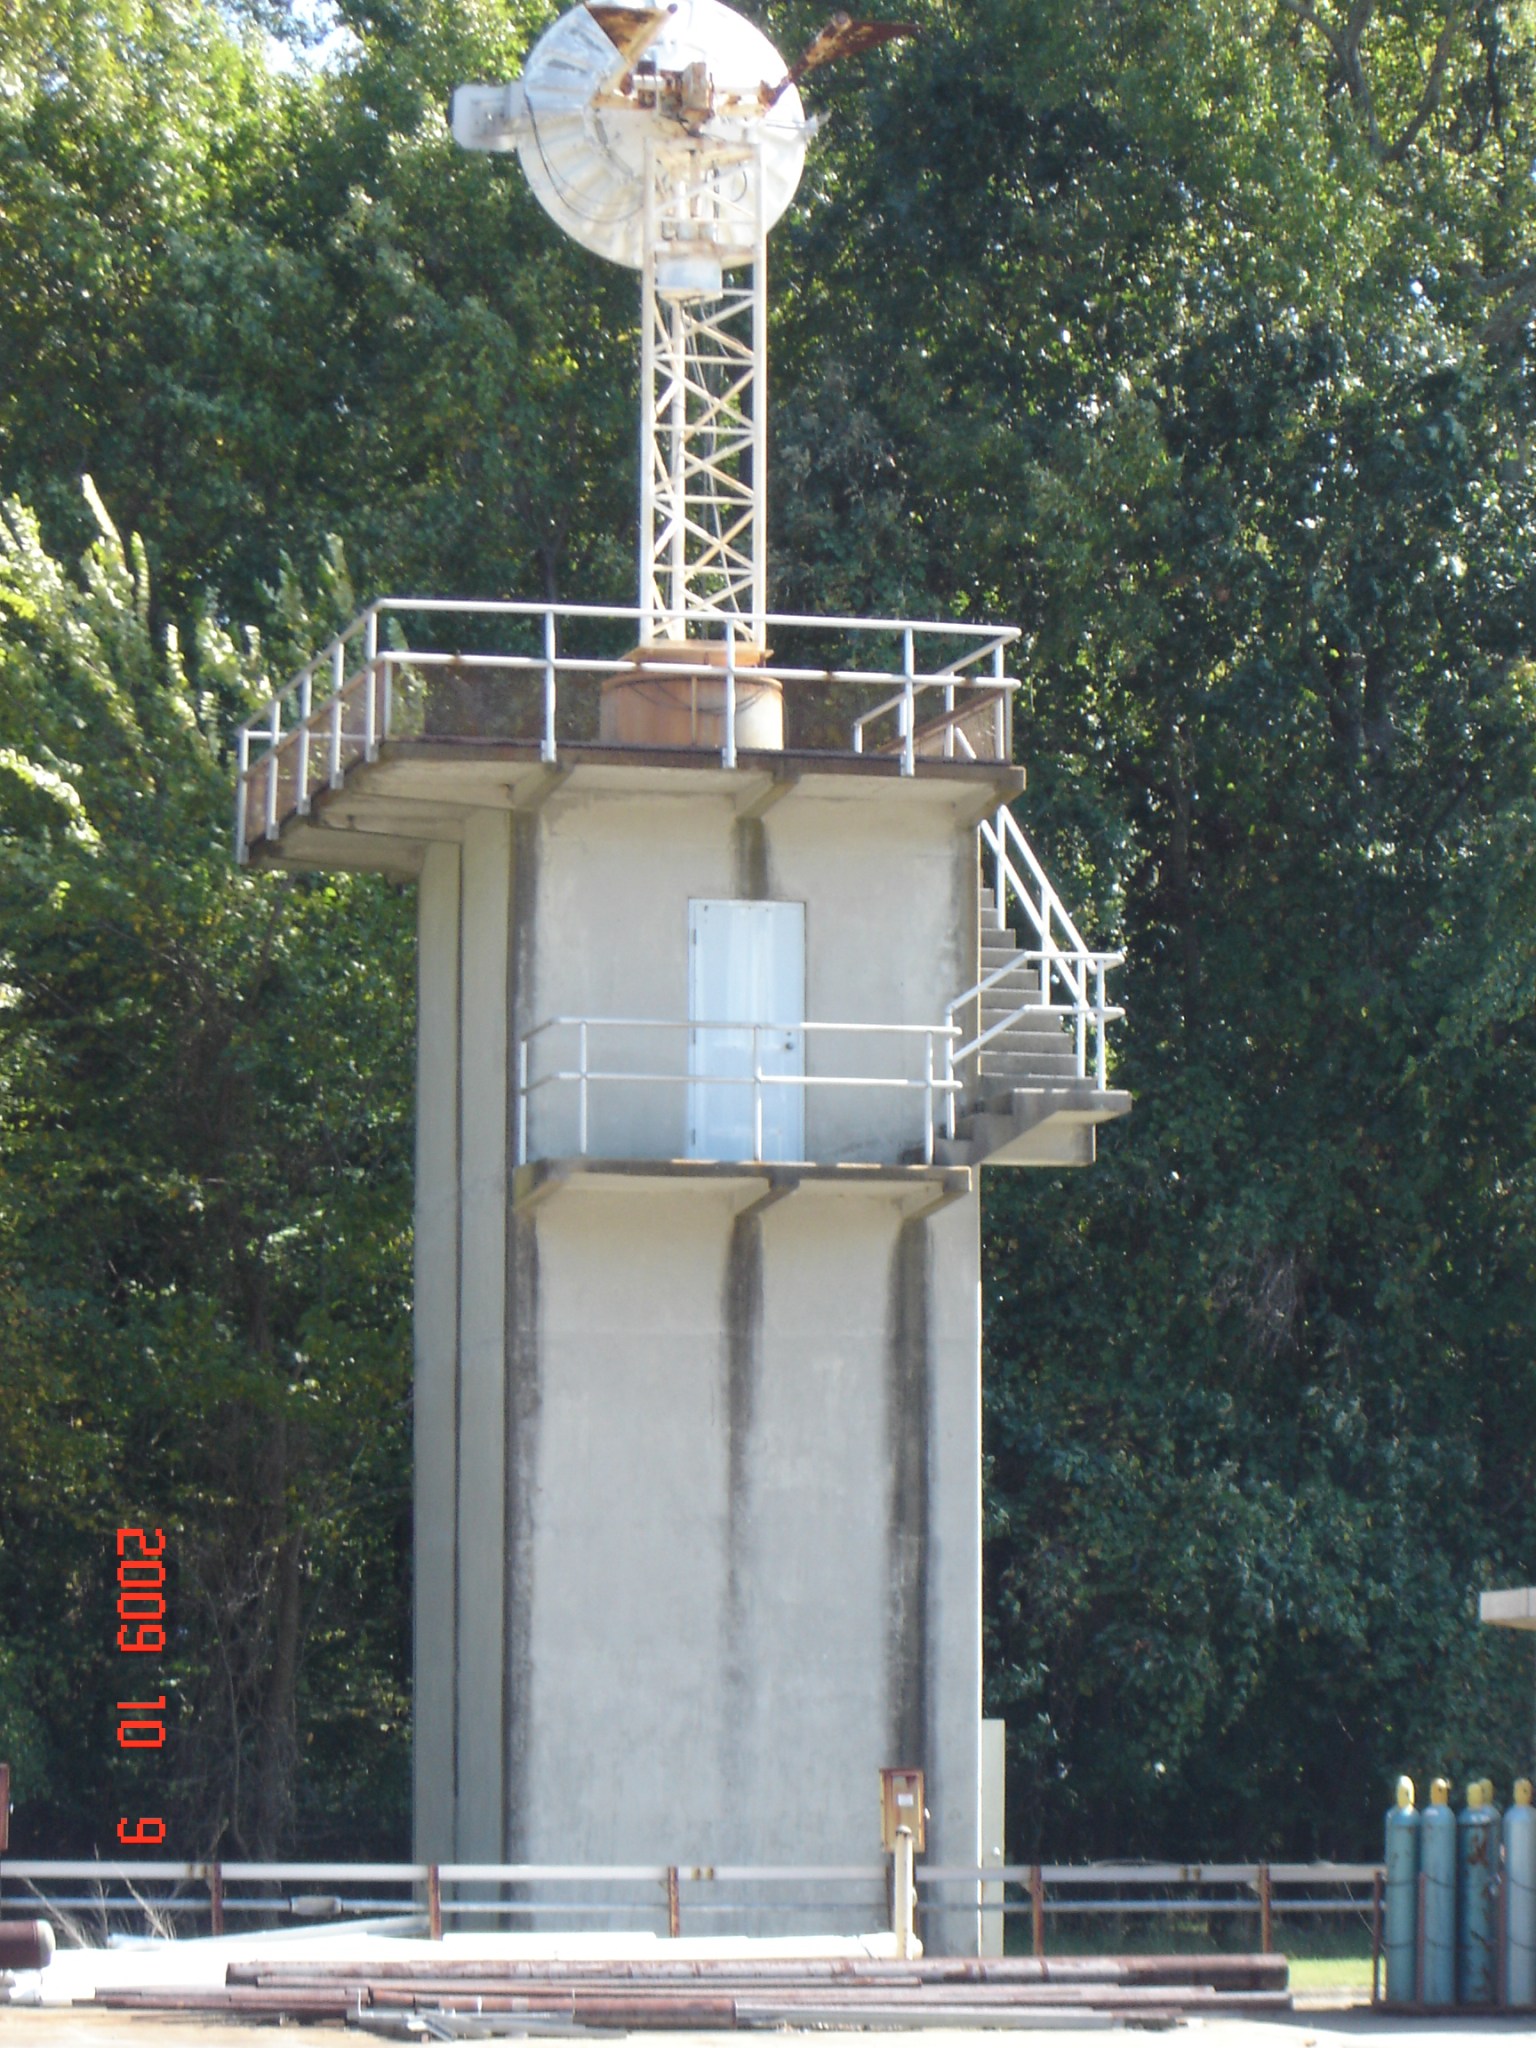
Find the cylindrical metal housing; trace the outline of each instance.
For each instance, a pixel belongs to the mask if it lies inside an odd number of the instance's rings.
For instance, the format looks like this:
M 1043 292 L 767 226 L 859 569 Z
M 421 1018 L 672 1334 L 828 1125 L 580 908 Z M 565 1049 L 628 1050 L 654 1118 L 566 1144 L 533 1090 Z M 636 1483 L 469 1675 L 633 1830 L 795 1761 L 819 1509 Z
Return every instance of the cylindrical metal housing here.
M 1503 1817 L 1505 1928 L 1506 1955 L 1504 1993 L 1506 2003 L 1511 2006 L 1536 2006 L 1536 1808 L 1532 1804 L 1532 1781 L 1521 1778 L 1514 1787 L 1514 1802 Z
M 1495 2001 L 1497 1981 L 1496 1890 L 1501 1817 L 1482 1780 L 1468 1786 L 1467 1801 L 1457 1826 L 1458 1848 L 1457 1981 L 1458 2002 L 1464 2005 L 1490 2005 Z
M 1428 2005 L 1452 2006 L 1456 1996 L 1456 1821 L 1448 1806 L 1449 1788 L 1445 1780 L 1435 1780 L 1430 1805 L 1421 1814 L 1419 1843 L 1424 1898 L 1420 1936 L 1422 1951 L 1421 1999 Z
M 1385 1961 L 1385 1998 L 1390 2003 L 1413 2003 L 1416 1993 L 1419 1850 L 1420 1816 L 1414 1805 L 1414 1788 L 1410 1778 L 1399 1778 L 1396 1803 L 1387 1811 L 1385 1827 L 1384 1947 Z

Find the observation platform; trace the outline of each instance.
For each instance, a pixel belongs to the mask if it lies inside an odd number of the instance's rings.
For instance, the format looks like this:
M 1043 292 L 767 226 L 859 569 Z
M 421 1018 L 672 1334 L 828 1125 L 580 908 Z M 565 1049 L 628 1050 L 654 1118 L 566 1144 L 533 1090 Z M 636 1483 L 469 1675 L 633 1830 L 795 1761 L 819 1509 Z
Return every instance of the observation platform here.
M 476 801 L 530 810 L 574 776 L 590 787 L 682 792 L 728 776 L 738 816 L 768 808 L 808 776 L 834 775 L 875 794 L 919 778 L 975 821 L 1022 791 L 1025 777 L 1011 762 L 1016 679 L 1006 665 L 1018 628 L 768 614 L 766 648 L 727 633 L 717 642 L 644 644 L 645 617 L 635 608 L 389 597 L 373 603 L 240 729 L 235 837 L 238 861 L 379 868 L 406 877 L 419 871 L 422 849 Z M 375 841 L 352 863 L 330 835 L 339 827 Z
M 808 1186 L 879 1186 L 914 1214 L 954 1199 L 981 1162 L 1058 1167 L 1092 1162 L 1098 1126 L 1127 1112 L 1130 1097 L 1108 1087 L 1106 974 L 1121 956 L 1088 949 L 1008 807 L 1026 779 L 1012 760 L 1016 627 L 769 614 L 755 643 L 728 617 L 713 642 L 655 642 L 636 608 L 392 597 L 370 605 L 239 732 L 236 856 L 244 864 L 364 870 L 419 880 L 434 847 L 466 848 L 481 819 L 559 819 L 605 850 L 564 901 L 563 931 L 589 930 L 584 905 L 606 899 L 636 854 L 690 897 L 663 850 L 680 829 L 654 808 L 668 798 L 750 830 L 774 811 L 773 834 L 802 846 L 802 872 L 789 894 L 818 897 L 819 958 L 876 961 L 895 944 L 950 963 L 916 1008 L 912 974 L 830 978 L 843 990 L 833 1015 L 692 1015 L 664 996 L 643 1008 L 611 970 L 574 978 L 575 999 L 518 1011 L 509 1050 L 518 1206 L 645 1172 L 685 1185 L 749 1168 L 740 1196 L 748 1206 Z M 949 925 L 917 934 L 915 876 L 972 834 L 991 888 L 945 883 Z M 735 891 L 746 898 L 774 895 L 762 882 Z M 594 1004 L 597 987 L 627 999 Z M 624 823 L 598 826 L 603 805 Z

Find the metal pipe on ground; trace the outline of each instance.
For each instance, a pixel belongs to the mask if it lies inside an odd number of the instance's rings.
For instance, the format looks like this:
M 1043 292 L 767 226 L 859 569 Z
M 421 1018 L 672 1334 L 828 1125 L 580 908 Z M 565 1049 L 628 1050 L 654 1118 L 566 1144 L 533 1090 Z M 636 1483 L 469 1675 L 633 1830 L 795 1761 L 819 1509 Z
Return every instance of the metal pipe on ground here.
M 51 1924 L 44 1920 L 0 1921 L 0 1969 L 11 1971 L 31 1971 L 45 1968 L 55 1952 L 55 1940 Z

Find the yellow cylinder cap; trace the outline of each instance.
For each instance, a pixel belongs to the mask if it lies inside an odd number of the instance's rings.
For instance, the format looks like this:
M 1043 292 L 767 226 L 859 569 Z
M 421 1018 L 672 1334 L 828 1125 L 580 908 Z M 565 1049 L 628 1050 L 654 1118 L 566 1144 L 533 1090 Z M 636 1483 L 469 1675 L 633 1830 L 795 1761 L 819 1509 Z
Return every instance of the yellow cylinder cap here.
M 1413 1808 L 1415 1799 L 1415 1787 L 1411 1777 L 1404 1775 L 1397 1778 L 1395 1795 L 1397 1806 L 1401 1808 Z
M 1471 1810 L 1481 1809 L 1487 1802 L 1484 1780 L 1476 1780 L 1469 1783 L 1466 1790 L 1466 1807 Z
M 1520 1778 L 1514 1782 L 1513 1793 L 1514 1803 L 1518 1806 L 1531 1806 L 1533 1793 L 1532 1781 L 1527 1778 Z
M 1431 1803 L 1438 1806 L 1448 1806 L 1450 1797 L 1450 1784 L 1448 1780 L 1442 1777 L 1433 1780 L 1431 1787 Z

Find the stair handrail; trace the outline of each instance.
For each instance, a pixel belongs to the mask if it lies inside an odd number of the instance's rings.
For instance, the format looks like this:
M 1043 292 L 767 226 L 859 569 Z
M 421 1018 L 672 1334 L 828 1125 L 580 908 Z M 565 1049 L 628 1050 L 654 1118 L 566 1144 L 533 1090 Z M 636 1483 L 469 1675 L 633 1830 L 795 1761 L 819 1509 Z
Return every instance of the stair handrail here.
M 987 1044 L 1030 1017 L 1070 1017 L 1075 1024 L 1074 1047 L 1078 1080 L 1087 1079 L 1087 1027 L 1091 1023 L 1096 1033 L 1094 1086 L 1101 1091 L 1107 1087 L 1107 1024 L 1123 1019 L 1124 1008 L 1106 1003 L 1104 980 L 1107 969 L 1123 964 L 1124 952 L 1084 953 L 1080 961 L 1093 972 L 1094 994 L 1092 1002 L 1050 1003 L 1044 949 L 1017 952 L 945 1005 L 945 1022 L 952 1032 L 945 1040 L 945 1112 L 947 1136 L 955 1137 L 956 1118 L 957 1070 L 966 1060 L 978 1056 Z M 956 1044 L 955 1012 L 980 999 L 1031 961 L 1040 964 L 1040 993 L 983 1029 L 962 1043 Z
M 946 1043 L 946 1078 L 953 1082 L 958 1066 L 1031 1015 L 1072 1018 L 1077 1079 L 1088 1079 L 1087 1034 L 1091 1024 L 1095 1034 L 1094 1087 L 1107 1089 L 1107 1025 L 1123 1017 L 1123 1010 L 1106 1002 L 1105 973 L 1125 960 L 1122 951 L 1097 951 L 1087 945 L 1012 812 L 1003 804 L 992 821 L 981 820 L 979 838 L 993 858 L 995 927 L 1006 930 L 1008 891 L 1020 905 L 1038 941 L 1037 949 L 1020 950 L 946 1005 L 946 1022 L 953 1022 L 955 1013 L 1012 977 L 1023 963 L 1038 962 L 1038 994 L 983 1030 L 979 1022 L 975 1036 L 959 1045 L 952 1036 Z M 946 1120 L 950 1137 L 954 1137 L 956 1096 L 953 1089 L 946 1091 Z M 1066 1003 L 1051 1001 L 1053 978 L 1067 993 Z M 1013 862 L 1015 852 L 1025 874 Z

